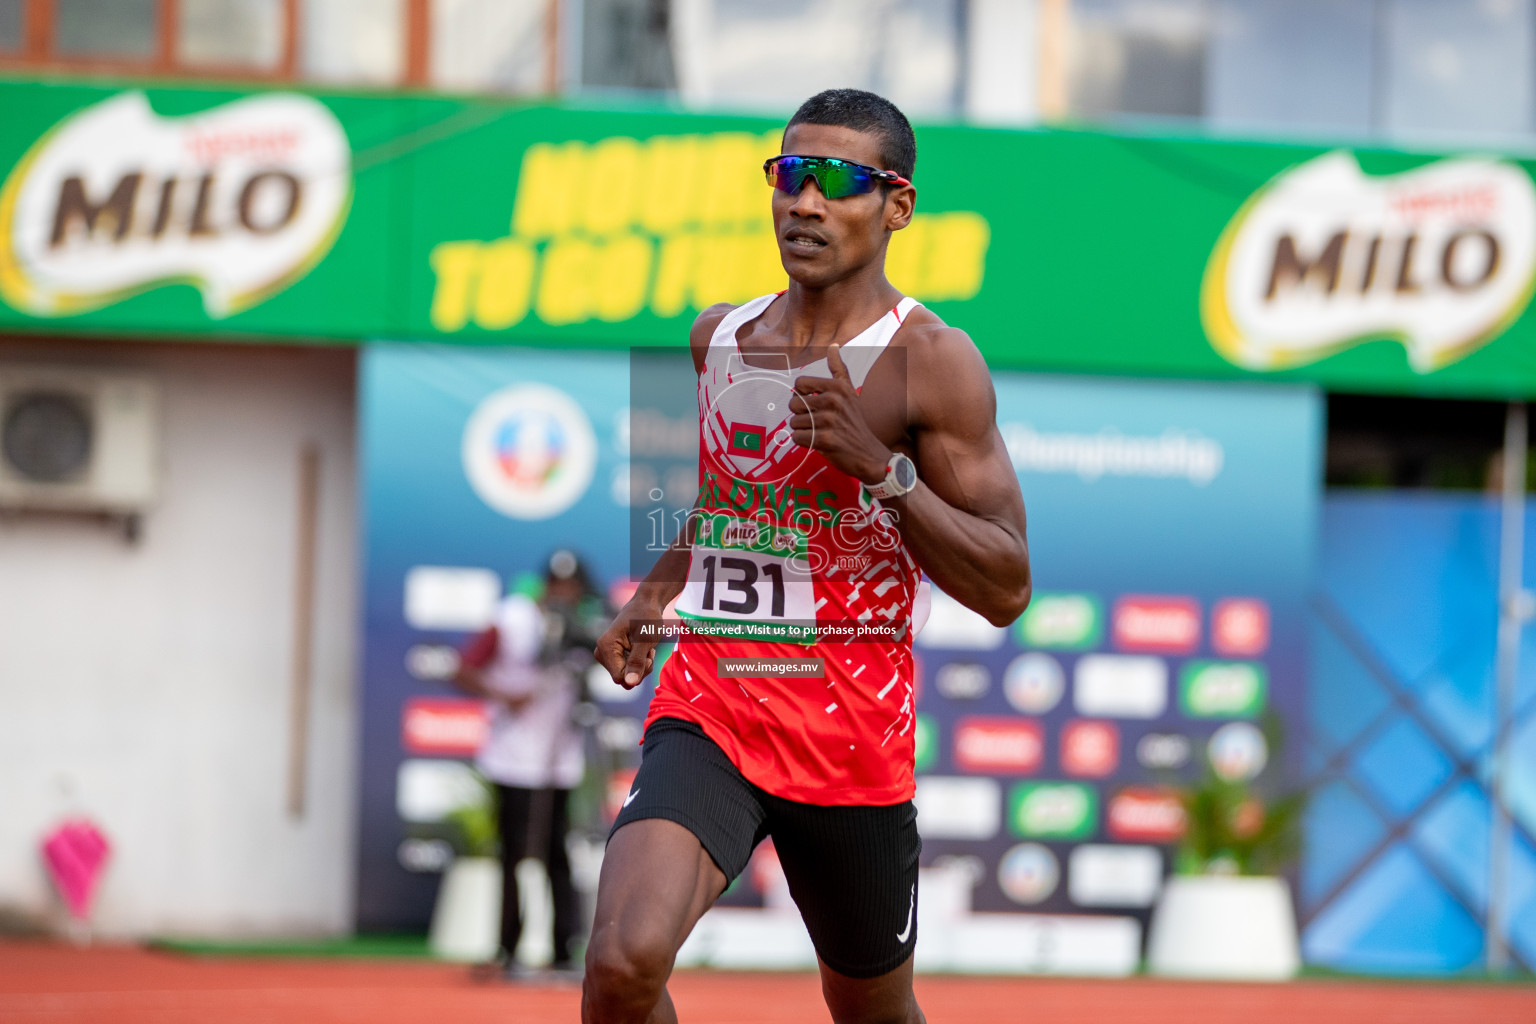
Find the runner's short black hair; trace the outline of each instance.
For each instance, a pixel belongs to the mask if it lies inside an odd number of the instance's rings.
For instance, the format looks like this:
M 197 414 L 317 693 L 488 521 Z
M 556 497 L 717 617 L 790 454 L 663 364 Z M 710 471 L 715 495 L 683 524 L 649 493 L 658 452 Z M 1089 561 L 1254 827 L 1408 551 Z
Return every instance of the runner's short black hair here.
M 864 90 L 843 88 L 826 90 L 806 100 L 797 110 L 786 125 L 785 132 L 798 123 L 839 126 L 877 135 L 881 140 L 883 167 L 911 180 L 915 169 L 916 155 L 915 136 L 908 120 L 894 104 L 879 95 Z

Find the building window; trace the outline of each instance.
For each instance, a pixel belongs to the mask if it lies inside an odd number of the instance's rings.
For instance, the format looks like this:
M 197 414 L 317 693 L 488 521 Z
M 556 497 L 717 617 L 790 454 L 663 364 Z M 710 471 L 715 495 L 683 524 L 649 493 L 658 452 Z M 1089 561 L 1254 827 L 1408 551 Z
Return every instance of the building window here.
M 1371 130 L 1376 0 L 1218 0 L 1216 20 L 1207 53 L 1205 91 L 1207 116 L 1215 126 L 1236 131 L 1365 135 Z
M 1070 109 L 1073 115 L 1089 119 L 1103 119 L 1123 115 L 1171 117 L 1200 117 L 1204 112 L 1205 53 L 1210 21 L 1210 6 L 1207 0 L 1073 0 L 1068 41 Z
M 430 44 L 430 80 L 435 86 L 454 91 L 525 93 L 553 91 L 557 84 L 554 45 L 558 19 L 557 4 L 547 0 L 434 0 L 431 11 Z
M 1391 0 L 1379 6 L 1379 33 L 1385 92 L 1379 105 L 1382 117 L 1378 127 L 1393 137 L 1434 142 L 1510 141 L 1532 130 L 1533 63 L 1536 59 L 1536 13 L 1530 0 L 1479 0 L 1469 3 L 1446 4 L 1438 0 Z
M 577 0 L 581 5 L 581 82 L 582 86 L 661 90 L 674 90 L 677 84 L 672 45 L 671 4 L 666 0 Z
M 101 58 L 147 62 L 154 59 L 158 52 L 160 8 L 159 0 L 54 0 L 54 48 L 58 55 L 67 58 Z
M 0 0 L 0 52 L 14 53 L 22 49 L 24 41 L 23 6 L 24 0 Z
M 236 66 L 271 72 L 277 70 L 282 60 L 287 31 L 286 16 L 282 0 L 181 0 L 178 24 L 177 57 L 182 64 L 205 67 Z
M 306 0 L 303 4 L 302 61 L 304 77 L 319 81 L 367 84 L 392 84 L 404 77 L 406 50 L 405 19 L 405 0 Z
M 962 0 L 783 0 L 769 5 L 753 0 L 673 0 L 673 26 L 678 42 L 678 75 L 681 95 L 690 105 L 770 110 L 781 115 L 824 88 L 855 87 L 881 93 L 913 117 L 940 118 L 958 114 L 962 87 Z

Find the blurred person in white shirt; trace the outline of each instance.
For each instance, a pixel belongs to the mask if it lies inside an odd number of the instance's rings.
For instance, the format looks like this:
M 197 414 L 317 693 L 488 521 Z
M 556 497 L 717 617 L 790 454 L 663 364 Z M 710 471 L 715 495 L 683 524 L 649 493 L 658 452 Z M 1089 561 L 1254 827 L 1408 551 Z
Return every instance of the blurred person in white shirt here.
M 578 972 L 574 948 L 579 932 L 579 901 L 573 885 L 566 846 L 568 797 L 584 775 L 583 736 L 572 715 L 581 698 L 580 683 L 594 644 L 606 625 L 606 609 L 583 564 L 572 551 L 556 550 L 547 562 L 542 591 L 537 598 L 513 592 L 498 605 L 492 624 L 466 644 L 454 682 L 460 688 L 489 702 L 492 716 L 487 738 L 476 756 L 476 768 L 495 787 L 503 869 L 503 897 L 499 952 L 494 965 L 509 979 L 524 975 L 513 958 L 522 933 L 521 908 L 515 868 L 527 856 L 542 861 L 550 881 L 553 903 L 554 972 Z

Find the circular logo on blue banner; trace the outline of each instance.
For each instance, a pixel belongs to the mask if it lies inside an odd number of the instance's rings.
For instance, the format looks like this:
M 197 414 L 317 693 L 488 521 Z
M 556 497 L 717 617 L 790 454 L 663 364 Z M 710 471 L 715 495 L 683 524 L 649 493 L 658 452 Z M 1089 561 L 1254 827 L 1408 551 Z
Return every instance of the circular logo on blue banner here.
M 1058 861 L 1052 852 L 1044 846 L 1036 843 L 1023 843 L 1013 847 L 1002 856 L 998 870 L 998 882 L 1003 893 L 1014 902 L 1027 905 L 1042 902 L 1054 892 L 1059 882 L 1060 872 Z
M 1208 756 L 1217 775 L 1226 781 L 1247 781 L 1258 775 L 1267 763 L 1268 749 L 1264 735 L 1258 728 L 1248 722 L 1231 722 L 1219 728 L 1211 738 L 1208 747 Z
M 592 479 L 597 457 L 597 442 L 589 420 L 575 401 L 562 391 L 543 384 L 520 384 L 495 392 L 482 401 L 469 418 L 463 435 L 462 458 L 466 477 L 477 495 L 496 511 L 516 519 L 545 519 L 567 510 L 585 493 Z
M 1065 688 L 1065 676 L 1061 666 L 1052 656 L 1038 652 L 1028 652 L 1013 659 L 1005 670 L 1004 689 L 1006 698 L 1015 710 L 1028 715 L 1044 714 L 1056 706 L 1062 698 Z

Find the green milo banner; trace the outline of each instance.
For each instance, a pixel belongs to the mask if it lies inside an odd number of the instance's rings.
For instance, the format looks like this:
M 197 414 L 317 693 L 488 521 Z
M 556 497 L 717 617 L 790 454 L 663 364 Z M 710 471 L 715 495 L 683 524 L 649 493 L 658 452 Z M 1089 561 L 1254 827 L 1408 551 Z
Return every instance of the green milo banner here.
M 579 348 L 679 344 L 699 309 L 783 288 L 760 163 L 779 149 L 779 122 L 757 118 L 433 98 L 48 83 L 0 80 L 0 329 L 342 343 L 384 337 Z M 1536 395 L 1536 323 L 1528 309 L 1536 273 L 1536 193 L 1529 163 L 1496 156 L 1389 152 L 1047 130 L 1011 131 L 919 125 L 918 217 L 893 239 L 888 268 L 892 281 L 971 334 L 994 367 L 1180 377 L 1308 380 L 1338 389 L 1497 397 Z

